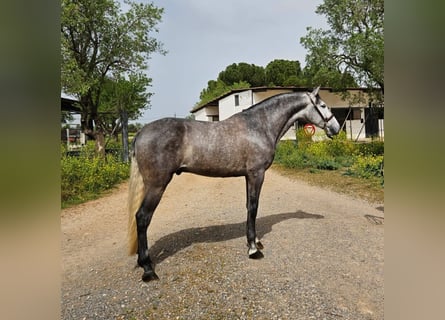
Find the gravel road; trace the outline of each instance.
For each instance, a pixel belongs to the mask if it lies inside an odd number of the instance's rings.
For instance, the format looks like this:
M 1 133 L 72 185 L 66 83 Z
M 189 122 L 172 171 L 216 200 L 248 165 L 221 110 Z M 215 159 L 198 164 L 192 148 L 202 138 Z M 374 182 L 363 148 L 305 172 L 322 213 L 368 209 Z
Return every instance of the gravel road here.
M 126 210 L 127 184 L 123 184 L 103 198 L 63 210 L 61 218 L 62 242 L 62 282 L 61 299 L 62 319 L 322 319 L 384 319 L 384 225 L 383 204 L 369 203 L 285 177 L 272 169 L 267 172 L 261 195 L 257 223 L 257 233 L 264 246 L 264 258 L 260 260 L 248 260 L 245 233 L 245 178 L 210 178 L 187 174 L 174 177 L 162 199 L 149 228 L 150 251 L 160 280 L 148 283 L 141 282 L 142 268 L 135 268 L 136 256 L 127 256 L 126 240 L 127 214 Z

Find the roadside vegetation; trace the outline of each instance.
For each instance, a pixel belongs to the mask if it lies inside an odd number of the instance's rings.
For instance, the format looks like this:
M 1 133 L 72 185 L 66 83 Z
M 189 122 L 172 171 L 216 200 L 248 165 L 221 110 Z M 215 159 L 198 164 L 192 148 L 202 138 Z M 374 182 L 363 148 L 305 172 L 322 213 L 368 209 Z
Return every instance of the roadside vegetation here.
M 88 141 L 90 142 L 75 155 L 67 153 L 66 146 L 62 144 L 61 153 L 61 200 L 62 208 L 81 203 L 98 198 L 104 194 L 104 192 L 129 178 L 129 164 L 122 162 L 121 155 L 117 150 L 122 150 L 120 145 L 116 143 L 109 144 L 109 152 L 104 157 L 100 157 L 95 151 L 94 141 Z
M 337 192 L 345 193 L 371 202 L 383 202 L 384 170 L 384 143 L 380 141 L 357 143 L 347 139 L 345 133 L 341 133 L 332 140 L 327 140 L 314 142 L 304 134 L 302 130 L 297 132 L 297 141 L 283 141 L 279 143 L 275 156 L 274 168 L 286 175 L 306 181 L 312 184 L 333 189 Z

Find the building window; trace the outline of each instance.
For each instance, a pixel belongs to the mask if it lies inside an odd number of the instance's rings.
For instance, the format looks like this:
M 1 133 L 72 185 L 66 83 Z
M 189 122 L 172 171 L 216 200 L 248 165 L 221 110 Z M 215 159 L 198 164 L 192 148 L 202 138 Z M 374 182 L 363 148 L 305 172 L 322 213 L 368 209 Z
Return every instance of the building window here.
M 237 94 L 234 96 L 235 100 L 235 106 L 239 106 L 239 95 Z

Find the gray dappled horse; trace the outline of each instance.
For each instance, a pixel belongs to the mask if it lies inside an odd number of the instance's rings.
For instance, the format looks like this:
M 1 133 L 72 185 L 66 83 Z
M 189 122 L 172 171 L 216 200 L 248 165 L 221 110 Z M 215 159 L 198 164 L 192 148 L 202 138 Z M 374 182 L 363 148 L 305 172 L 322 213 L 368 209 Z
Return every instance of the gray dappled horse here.
M 246 180 L 247 204 L 247 240 L 249 257 L 255 259 L 263 257 L 261 250 L 263 246 L 256 236 L 255 223 L 260 193 L 266 171 L 272 164 L 277 143 L 292 125 L 299 119 L 312 123 L 323 129 L 330 138 L 341 130 L 338 122 L 318 94 L 319 87 L 312 92 L 295 92 L 276 95 L 257 104 L 220 122 L 208 122 L 171 118 L 165 118 L 145 125 L 134 138 L 131 159 L 131 170 L 129 190 L 129 223 L 128 236 L 130 254 L 138 253 L 138 265 L 144 269 L 142 280 L 147 282 L 158 278 L 154 271 L 147 247 L 147 228 L 166 188 L 174 174 L 185 172 L 214 177 L 227 177 L 244 176 Z

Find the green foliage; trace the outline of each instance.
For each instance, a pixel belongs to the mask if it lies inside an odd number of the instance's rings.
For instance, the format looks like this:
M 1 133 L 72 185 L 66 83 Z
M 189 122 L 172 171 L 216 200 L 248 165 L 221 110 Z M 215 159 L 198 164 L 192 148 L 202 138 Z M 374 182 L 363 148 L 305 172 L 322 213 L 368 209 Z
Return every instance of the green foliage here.
M 307 164 L 313 166 L 318 169 L 327 170 L 335 170 L 339 168 L 339 164 L 337 163 L 335 158 L 328 152 L 327 143 L 317 142 L 315 143 L 309 144 L 305 151 L 306 154 L 309 161 L 308 160 Z
M 333 158 L 317 158 L 319 159 L 314 159 L 313 162 L 314 163 L 316 168 L 322 170 L 336 170 L 340 168 L 340 164 Z
M 307 159 L 304 152 L 302 152 L 302 145 L 300 144 L 297 145 L 294 141 L 290 140 L 284 140 L 286 141 L 281 141 L 278 145 L 276 150 L 275 155 L 274 161 L 283 165 L 289 168 L 303 168 L 307 166 Z
M 328 141 L 321 141 L 310 143 L 307 146 L 306 150 L 304 151 L 310 161 L 308 163 L 318 169 L 327 170 L 336 170 L 344 166 L 348 166 L 351 160 L 351 156 L 353 147 L 352 143 L 344 137 L 346 136 L 341 134 L 333 139 Z
M 332 140 L 328 140 L 313 142 L 300 129 L 297 133 L 298 143 L 290 140 L 282 141 L 278 144 L 275 156 L 275 162 L 280 164 L 288 168 L 299 169 L 307 169 L 314 174 L 320 170 L 344 170 L 345 175 L 368 179 L 375 178 L 380 180 L 383 186 L 383 142 L 355 143 L 345 138 L 347 134 L 341 133 Z
M 139 123 L 129 123 L 128 125 L 128 129 L 129 133 L 135 133 L 143 127 L 143 124 Z
M 332 140 L 326 141 L 325 146 L 326 144 L 327 151 L 329 154 L 335 157 L 347 156 L 352 154 L 355 152 L 356 146 L 352 141 L 347 139 L 346 134 L 346 132 L 342 131 L 337 135 Z
M 105 127 L 111 122 L 102 111 L 112 108 L 113 113 L 128 107 L 130 117 L 136 116 L 139 111 L 133 108 L 145 108 L 146 104 L 142 101 L 150 95 L 142 93 L 151 82 L 145 71 L 148 66 L 147 61 L 154 52 L 165 54 L 162 44 L 152 35 L 158 31 L 157 26 L 161 19 L 164 10 L 151 3 L 141 3 L 133 1 L 124 1 L 128 10 L 123 13 L 118 0 L 80 0 L 76 1 L 62 0 L 61 5 L 61 79 L 62 91 L 78 98 L 82 119 L 82 130 L 91 135 L 101 138 L 106 130 Z M 96 140 L 101 144 L 101 139 Z M 133 97 L 136 91 L 137 97 Z M 114 81 L 116 86 L 111 85 Z
M 285 86 L 292 85 L 297 86 L 303 84 L 302 73 L 300 63 L 299 61 L 293 61 L 280 59 L 276 59 L 268 63 L 265 69 L 266 80 L 265 84 L 272 86 Z
M 352 81 L 357 82 L 360 86 L 373 87 L 379 87 L 384 91 L 384 24 L 384 0 L 363 1 L 355 0 L 325 0 L 317 8 L 316 13 L 325 16 L 329 26 L 328 30 L 315 29 L 310 27 L 307 28 L 308 32 L 306 36 L 301 38 L 300 42 L 309 52 L 306 58 L 306 64 L 305 73 L 313 80 L 325 80 L 322 85 L 328 85 L 337 88 L 345 87 Z
M 120 161 L 120 157 L 109 154 L 104 158 L 96 156 L 94 152 L 94 145 L 88 145 L 81 152 L 79 156 L 70 156 L 66 154 L 66 147 L 62 146 L 61 167 L 61 193 L 62 207 L 72 204 L 79 203 L 96 198 L 104 191 L 110 189 L 118 183 L 128 178 L 129 174 L 129 165 Z
M 305 148 L 312 143 L 312 138 L 305 133 L 303 129 L 299 129 L 296 133 L 296 136 L 299 148 Z
M 225 70 L 220 72 L 217 79 L 223 82 L 229 86 L 235 83 L 243 82 L 247 82 L 251 86 L 255 87 L 264 85 L 265 81 L 265 71 L 263 67 L 252 64 L 242 62 L 238 64 L 234 63 L 228 66 L 227 66 Z
M 367 178 L 367 179 L 376 177 L 381 179 L 381 183 L 383 184 L 383 163 L 384 157 L 381 155 L 377 156 L 371 155 L 358 155 L 355 160 L 351 167 L 347 170 L 345 174 L 359 177 L 363 178 Z
M 103 128 L 108 134 L 122 132 L 122 126 L 120 125 L 116 127 L 116 120 L 120 119 L 123 111 L 125 111 L 129 120 L 134 120 L 143 114 L 143 111 L 149 108 L 151 93 L 146 92 L 146 87 L 151 84 L 151 79 L 149 79 L 144 75 L 129 75 L 128 80 L 121 76 L 118 76 L 114 79 L 107 78 L 104 82 L 100 95 L 100 100 L 99 111 L 101 114 L 101 124 Z
M 200 100 L 195 106 L 200 106 L 234 89 L 244 89 L 252 87 L 267 86 L 300 86 L 309 82 L 303 76 L 299 61 L 294 61 L 277 59 L 270 62 L 265 68 L 244 62 L 238 63 L 234 63 L 226 67 L 226 69 L 220 72 L 217 79 L 208 81 L 207 88 L 203 89 L 200 94 Z
M 306 56 L 306 65 L 303 71 L 308 86 L 322 86 L 331 87 L 335 90 L 341 90 L 350 87 L 356 87 L 357 84 L 353 77 L 346 69 L 342 72 L 338 67 L 337 62 L 332 58 L 333 52 L 337 46 L 327 40 L 327 32 L 317 29 L 308 28 L 308 35 L 300 40 L 301 44 L 311 53 Z
M 356 145 L 357 153 L 361 154 L 362 155 L 375 155 L 375 156 L 384 154 L 384 142 L 382 141 L 371 141 L 373 142 L 365 143 L 361 143 Z

